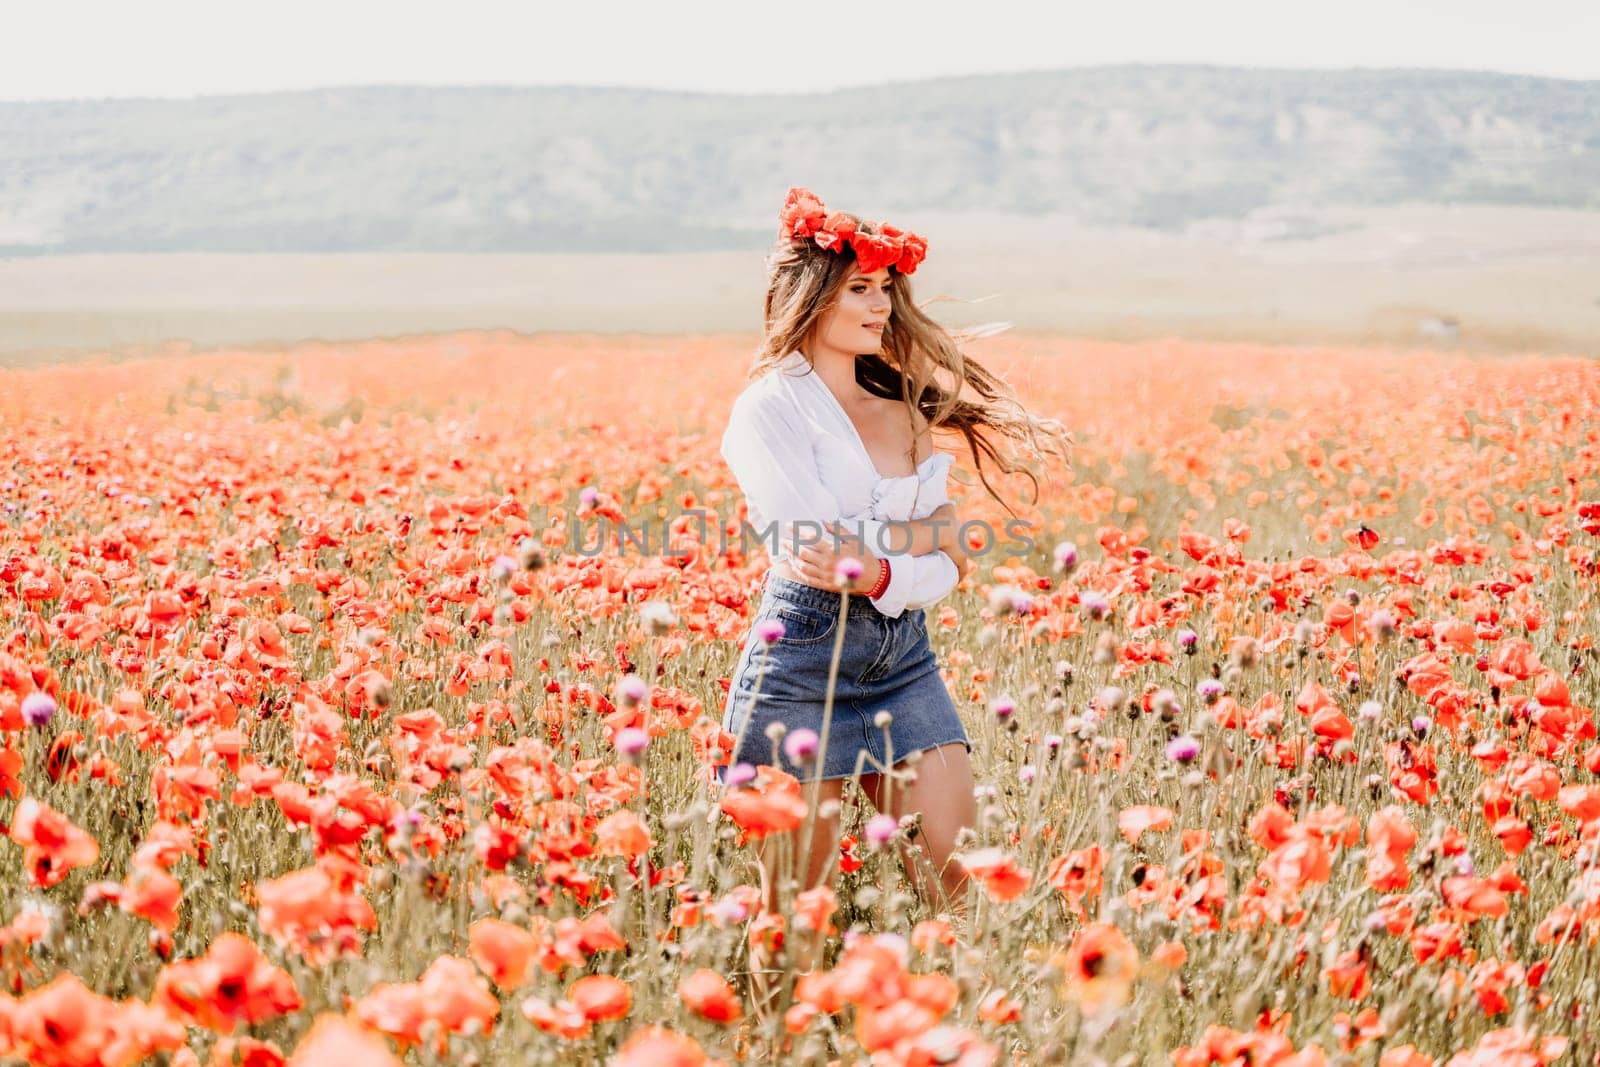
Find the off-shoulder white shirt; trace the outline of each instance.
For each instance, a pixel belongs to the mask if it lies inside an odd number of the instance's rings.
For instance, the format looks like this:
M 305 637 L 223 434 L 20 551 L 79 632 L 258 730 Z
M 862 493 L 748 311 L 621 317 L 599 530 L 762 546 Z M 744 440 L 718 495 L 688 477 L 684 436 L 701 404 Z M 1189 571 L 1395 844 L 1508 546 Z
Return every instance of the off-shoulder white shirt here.
M 959 570 L 943 550 L 915 557 L 907 553 L 910 531 L 898 523 L 926 517 L 949 500 L 946 479 L 954 457 L 938 451 L 922 462 L 913 475 L 881 477 L 849 415 L 798 350 L 785 355 L 777 367 L 749 384 L 735 400 L 720 449 L 747 500 L 748 520 L 758 535 L 776 523 L 775 561 L 795 556 L 795 547 L 810 543 L 833 543 L 820 524 L 837 520 L 845 533 L 861 533 L 869 552 L 891 561 L 890 583 L 873 604 L 885 616 L 898 617 L 907 609 L 921 609 L 943 598 L 960 580 Z

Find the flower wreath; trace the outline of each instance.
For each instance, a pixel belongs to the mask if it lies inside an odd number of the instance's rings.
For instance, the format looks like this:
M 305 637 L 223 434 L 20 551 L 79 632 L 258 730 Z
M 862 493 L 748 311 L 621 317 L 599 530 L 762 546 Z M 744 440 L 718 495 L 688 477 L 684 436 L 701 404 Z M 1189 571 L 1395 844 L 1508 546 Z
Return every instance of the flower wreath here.
M 848 246 L 854 253 L 860 270 L 870 273 L 884 266 L 891 266 L 902 275 L 911 275 L 926 255 L 927 243 L 921 235 L 898 229 L 886 223 L 878 223 L 878 234 L 858 231 L 856 222 L 843 212 L 829 212 L 814 193 L 802 187 L 790 187 L 780 218 L 780 236 L 795 240 L 814 240 L 819 247 L 839 254 Z

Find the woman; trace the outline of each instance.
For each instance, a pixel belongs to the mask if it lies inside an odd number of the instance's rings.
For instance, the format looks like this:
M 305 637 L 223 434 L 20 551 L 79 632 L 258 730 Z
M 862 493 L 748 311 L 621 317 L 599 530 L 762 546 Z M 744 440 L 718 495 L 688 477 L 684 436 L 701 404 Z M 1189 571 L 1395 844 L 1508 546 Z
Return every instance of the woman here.
M 845 781 L 856 778 L 877 809 L 896 817 L 919 814 L 921 841 L 939 875 L 924 881 L 907 862 L 918 890 L 931 899 L 942 890 L 960 902 L 964 872 L 950 860 L 959 832 L 975 820 L 969 741 L 930 647 L 923 612 L 976 567 L 957 534 L 959 521 L 945 491 L 951 455 L 933 451 L 934 429 L 963 434 L 984 485 L 998 499 L 982 470 L 985 455 L 1008 473 L 1020 469 L 991 446 L 986 431 L 1065 458 L 1066 436 L 1057 422 L 1030 416 L 1000 381 L 960 352 L 956 339 L 912 302 L 908 279 L 927 251 L 922 237 L 827 208 L 807 189 L 791 188 L 769 266 L 764 337 L 722 440 L 722 452 L 747 500 L 746 537 L 760 535 L 773 560 L 725 705 L 723 727 L 739 738 L 732 765 L 719 772 L 732 788 L 751 780 L 756 765 L 778 765 L 801 780 L 814 804 L 811 826 L 791 832 L 807 888 L 827 882 L 838 850 L 838 803 Z M 779 842 L 770 836 L 760 846 L 769 906 L 775 899 Z M 838 662 L 834 665 L 843 590 L 850 589 Z

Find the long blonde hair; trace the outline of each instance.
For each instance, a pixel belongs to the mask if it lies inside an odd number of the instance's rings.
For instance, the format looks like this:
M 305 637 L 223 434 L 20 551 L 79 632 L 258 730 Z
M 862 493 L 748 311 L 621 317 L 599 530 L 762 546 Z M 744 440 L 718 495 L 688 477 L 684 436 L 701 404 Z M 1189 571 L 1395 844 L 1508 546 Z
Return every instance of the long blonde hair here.
M 1025 449 L 1038 461 L 1052 454 L 1068 462 L 1072 438 L 1060 421 L 1034 416 L 1018 401 L 1012 389 L 958 347 L 984 334 L 943 327 L 913 301 L 909 279 L 890 267 L 891 314 L 882 334 L 881 352 L 856 358 L 856 383 L 875 396 L 900 400 L 918 409 L 934 432 L 958 432 L 965 438 L 979 479 L 989 494 L 1014 516 L 1015 512 L 993 487 L 984 472 L 985 455 L 1005 474 L 1022 471 L 1033 484 L 1033 504 L 1038 502 L 1039 479 L 1012 454 L 1002 453 L 989 438 L 989 432 Z M 841 252 L 826 251 L 810 240 L 794 241 L 780 236 L 767 260 L 769 280 L 764 305 L 764 332 L 748 374 L 753 379 L 773 369 L 790 351 L 803 350 L 836 300 L 855 264 L 855 254 L 847 247 Z M 863 233 L 877 233 L 876 224 L 845 212 Z M 935 378 L 943 371 L 950 382 L 942 386 Z M 961 395 L 969 388 L 976 398 L 968 400 Z

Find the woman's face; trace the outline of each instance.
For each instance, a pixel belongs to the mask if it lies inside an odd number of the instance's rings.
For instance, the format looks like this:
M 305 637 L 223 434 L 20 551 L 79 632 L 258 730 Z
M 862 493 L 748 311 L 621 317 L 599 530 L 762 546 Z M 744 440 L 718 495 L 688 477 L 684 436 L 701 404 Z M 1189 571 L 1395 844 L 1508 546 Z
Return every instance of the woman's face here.
M 837 300 L 824 314 L 819 325 L 819 342 L 824 347 L 853 355 L 876 353 L 881 350 L 883 329 L 890 321 L 890 268 L 883 267 L 869 274 L 853 270 L 840 291 Z

